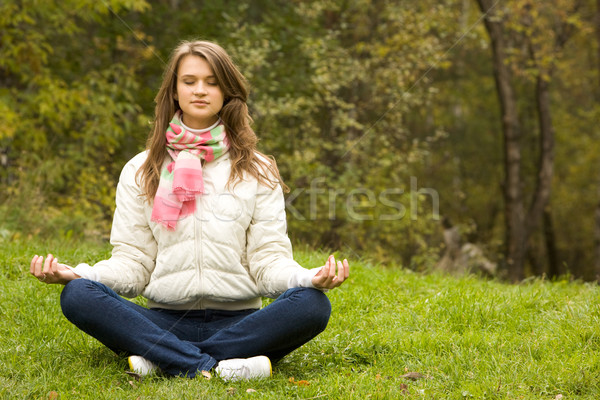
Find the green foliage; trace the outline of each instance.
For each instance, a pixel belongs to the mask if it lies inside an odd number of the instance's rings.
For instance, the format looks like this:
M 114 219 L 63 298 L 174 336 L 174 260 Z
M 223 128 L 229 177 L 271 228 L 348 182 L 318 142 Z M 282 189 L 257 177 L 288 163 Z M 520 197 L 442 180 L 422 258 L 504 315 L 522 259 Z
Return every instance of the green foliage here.
M 443 61 L 443 43 L 432 30 L 428 17 L 418 8 L 369 1 L 338 3 L 312 1 L 264 11 L 261 31 L 267 37 L 278 37 L 277 42 L 260 42 L 266 49 L 261 51 L 270 71 L 255 75 L 253 83 L 257 89 L 251 105 L 256 112 L 256 128 L 266 148 L 277 156 L 282 173 L 292 188 L 289 230 L 295 239 L 321 246 L 337 247 L 347 246 L 359 251 L 373 251 L 384 259 L 401 257 L 406 261 L 435 247 L 437 241 L 429 236 L 436 226 L 436 221 L 422 215 L 418 222 L 400 214 L 399 207 L 381 203 L 382 192 L 395 196 L 393 201 L 404 209 L 410 208 L 410 202 L 403 203 L 399 195 L 403 192 L 407 201 L 411 175 L 415 173 L 414 165 L 422 161 L 427 144 L 422 138 L 432 135 L 413 132 L 405 121 L 433 95 L 430 91 L 413 83 L 422 79 L 425 72 Z M 249 35 L 237 48 L 256 50 L 256 37 Z M 449 12 L 440 8 L 438 23 L 443 23 Z M 380 218 L 393 213 L 391 218 Z
M 474 1 L 383 2 L 378 0 L 240 1 L 217 2 L 120 0 L 4 1 L 0 5 L 0 131 L 0 229 L 25 237 L 36 234 L 107 238 L 114 204 L 114 189 L 123 163 L 143 148 L 153 111 L 153 102 L 169 52 L 181 39 L 200 38 L 217 41 L 231 53 L 252 85 L 249 105 L 262 151 L 276 155 L 282 175 L 293 191 L 288 195 L 288 226 L 293 240 L 325 248 L 347 248 L 418 269 L 434 266 L 443 245 L 432 192 L 438 194 L 439 212 L 470 233 L 464 239 L 480 243 L 500 262 L 504 239 L 502 188 L 503 179 L 501 125 L 490 60 L 489 43 Z M 560 258 L 576 275 L 594 278 L 585 265 L 591 265 L 593 221 L 589 216 L 597 202 L 597 98 L 588 90 L 598 81 L 593 53 L 599 44 L 589 40 L 593 30 L 593 3 L 556 0 L 526 13 L 535 4 L 527 0 L 512 0 L 501 7 L 517 37 L 528 37 L 535 48 L 537 65 L 531 64 L 523 41 L 513 43 L 510 61 L 515 68 L 524 136 L 525 193 L 532 193 L 537 154 L 537 122 L 532 104 L 532 77 L 552 69 L 553 118 L 556 129 L 556 176 L 551 203 L 555 225 L 565 227 L 556 233 Z M 569 34 L 571 44 L 558 53 L 547 45 L 561 34 Z M 523 19 L 529 14 L 535 23 L 526 24 Z M 565 32 L 555 28 L 564 22 Z
M 427 275 L 361 260 L 352 261 L 350 279 L 343 286 L 328 293 L 333 309 L 329 325 L 323 333 L 276 364 L 273 379 L 223 383 L 220 379 L 148 378 L 139 383 L 126 374 L 127 362 L 72 325 L 60 314 L 59 299 L 61 286 L 41 284 L 28 274 L 30 256 L 52 250 L 64 263 L 94 262 L 110 255 L 109 247 L 82 243 L 46 242 L 12 242 L 0 239 L 3 250 L 0 257 L 0 336 L 0 398 L 47 398 L 53 390 L 62 398 L 93 399 L 121 399 L 150 398 L 173 399 L 224 398 L 280 399 L 285 398 L 379 399 L 406 398 L 446 399 L 484 398 L 489 399 L 556 399 L 559 394 L 568 399 L 595 399 L 599 397 L 600 342 L 597 331 L 600 315 L 600 287 L 569 281 L 568 277 L 550 282 L 535 278 L 520 285 L 511 285 L 470 277 L 457 278 L 435 274 Z M 302 251 L 296 254 L 298 261 L 305 266 L 319 265 L 328 254 Z M 413 380 L 402 377 L 409 372 L 421 374 L 422 378 Z
M 90 2 L 44 2 L 36 6 L 10 1 L 3 5 L 1 26 L 4 32 L 0 49 L 0 75 L 7 87 L 0 98 L 0 110 L 4 110 L 0 123 L 7 128 L 0 137 L 1 148 L 8 149 L 9 168 L 3 175 L 2 212 L 7 216 L 4 223 L 30 233 L 65 232 L 106 236 L 114 204 L 114 189 L 122 161 L 115 158 L 132 135 L 143 138 L 143 117 L 134 94 L 139 88 L 135 64 L 115 63 L 96 64 L 90 52 L 95 36 L 105 25 L 103 17 L 109 12 L 107 5 L 96 5 L 93 11 L 89 9 Z M 113 2 L 109 4 L 112 10 L 134 9 L 145 10 L 144 1 Z M 83 43 L 80 50 L 68 43 Z M 91 31 L 85 31 L 80 24 L 87 24 Z
M 97 236 L 108 233 L 116 177 L 123 162 L 142 146 L 153 92 L 143 83 L 152 81 L 157 88 L 165 56 L 178 39 L 198 36 L 197 21 L 212 20 L 200 36 L 220 42 L 234 57 L 254 87 L 250 105 L 264 151 L 277 155 L 283 176 L 299 195 L 290 218 L 290 231 L 296 240 L 332 247 L 347 246 L 359 251 L 371 250 L 385 259 L 394 258 L 397 251 L 408 265 L 412 256 L 425 256 L 431 265 L 437 252 L 436 221 L 422 213 L 417 221 L 403 209 L 410 209 L 409 181 L 415 165 L 422 161 L 425 147 L 421 133 L 414 132 L 403 122 L 433 95 L 426 87 L 414 85 L 428 70 L 443 61 L 443 36 L 438 30 L 449 15 L 442 6 L 437 9 L 439 17 L 433 23 L 420 6 L 403 7 L 366 0 L 341 4 L 319 1 L 297 3 L 283 2 L 277 7 L 259 2 L 242 2 L 198 8 L 191 2 L 152 4 L 152 14 L 144 2 L 112 2 L 83 13 L 77 3 L 68 8 L 50 3 L 35 12 L 12 3 L 5 25 L 35 37 L 34 61 L 0 65 L 8 78 L 16 78 L 2 104 L 4 123 L 18 120 L 20 134 L 8 129 L 2 138 L 3 147 L 9 147 L 13 170 L 5 177 L 4 213 L 8 213 L 19 203 L 25 211 L 5 220 L 11 230 L 20 223 L 22 230 L 45 234 L 70 220 L 66 232 Z M 312 184 L 323 180 L 325 193 L 317 198 L 307 195 Z M 48 31 L 33 30 L 13 22 L 22 17 L 32 25 L 47 24 Z M 7 55 L 24 53 L 10 46 L 9 36 L 4 36 Z M 32 215 L 45 215 L 49 230 Z M 164 24 L 175 19 L 177 24 Z
M 562 273 L 572 272 L 587 279 L 595 279 L 594 262 L 594 209 L 598 203 L 598 138 L 597 117 L 598 91 L 589 89 L 597 86 L 599 74 L 597 58 L 589 57 L 600 45 L 593 40 L 595 6 L 592 2 L 556 1 L 540 3 L 516 0 L 496 4 L 507 25 L 510 67 L 515 77 L 513 84 L 517 94 L 521 130 L 523 191 L 528 204 L 535 187 L 539 157 L 539 130 L 535 100 L 534 81 L 539 74 L 550 81 L 552 119 L 556 134 L 554 177 L 549 208 L 554 228 L 558 263 Z M 453 66 L 448 70 L 436 71 L 433 75 L 440 93 L 434 99 L 431 111 L 439 128 L 447 133 L 446 138 L 435 144 L 425 165 L 424 178 L 433 179 L 439 192 L 444 215 L 469 232 L 465 239 L 481 242 L 501 263 L 504 242 L 503 201 L 504 178 L 500 113 L 490 59 L 489 40 L 481 23 L 475 24 L 481 15 L 474 2 L 463 2 L 458 31 L 467 33 L 448 56 Z M 530 258 L 541 265 L 542 271 L 530 269 L 529 273 L 543 273 L 549 262 L 543 229 L 553 228 L 546 223 L 540 225 L 531 242 Z

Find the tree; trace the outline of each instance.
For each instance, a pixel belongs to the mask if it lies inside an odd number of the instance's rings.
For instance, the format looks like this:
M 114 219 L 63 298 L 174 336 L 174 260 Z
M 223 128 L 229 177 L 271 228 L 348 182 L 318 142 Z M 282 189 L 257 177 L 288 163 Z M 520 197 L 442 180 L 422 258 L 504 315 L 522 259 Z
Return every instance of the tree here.
M 561 2 L 539 4 L 528 0 L 508 2 L 502 10 L 496 1 L 478 0 L 479 9 L 485 14 L 485 26 L 490 38 L 497 91 L 501 109 L 504 144 L 504 163 L 505 177 L 504 184 L 506 248 L 506 261 L 510 278 L 515 281 L 523 278 L 529 240 L 537 228 L 541 225 L 542 217 L 549 203 L 553 173 L 555 134 L 551 116 L 550 85 L 555 63 L 554 58 L 560 53 L 571 34 L 574 24 L 570 18 L 577 13 L 577 4 Z M 538 162 L 534 172 L 534 187 L 528 207 L 523 188 L 527 182 L 523 175 L 523 138 L 530 135 L 521 125 L 518 106 L 520 98 L 527 93 L 515 88 L 517 74 L 527 80 L 521 86 L 527 89 L 527 81 L 533 81 L 535 110 L 538 119 L 537 126 L 539 131 Z M 519 46 L 526 48 L 526 52 L 519 51 Z M 555 13 L 556 8 L 562 10 L 562 14 Z
M 597 196 L 598 198 L 598 204 L 595 213 L 595 254 L 595 269 L 596 279 L 600 281 L 600 172 L 598 172 L 598 182 L 597 180 L 598 190 Z M 596 11 L 595 16 L 597 56 L 596 63 L 597 61 L 598 83 L 596 90 L 596 101 L 600 103 L 600 0 L 597 0 L 596 5 Z
M 493 8 L 494 4 L 488 0 L 478 0 L 479 7 L 486 16 L 484 22 L 490 37 L 493 57 L 494 74 L 498 96 L 501 108 L 504 143 L 504 153 L 505 177 L 504 188 L 506 239 L 506 257 L 512 279 L 520 279 L 523 273 L 523 265 L 525 257 L 525 248 L 526 234 L 524 222 L 525 218 L 521 179 L 521 148 L 519 141 L 521 134 L 517 111 L 517 102 L 511 80 L 511 74 L 507 61 L 508 55 L 506 54 L 508 47 L 505 36 L 503 22 L 498 16 L 497 10 Z

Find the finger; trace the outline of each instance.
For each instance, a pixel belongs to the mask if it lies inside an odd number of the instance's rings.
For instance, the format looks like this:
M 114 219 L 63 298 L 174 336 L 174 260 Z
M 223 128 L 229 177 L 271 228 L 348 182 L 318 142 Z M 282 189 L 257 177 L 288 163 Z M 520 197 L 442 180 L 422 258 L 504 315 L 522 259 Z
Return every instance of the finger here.
M 315 275 L 319 280 L 322 280 L 324 275 L 325 276 L 328 272 L 329 264 L 329 260 L 326 260 L 324 266 L 320 267 L 320 268 Z
M 343 261 L 338 261 L 337 264 L 338 269 L 337 274 L 335 279 L 337 286 L 341 285 L 345 279 L 345 268 L 343 263 L 341 262 Z
M 65 264 L 58 262 L 57 265 L 57 271 L 68 270 L 69 268 L 70 267 L 66 264 Z
M 324 269 L 326 268 L 326 263 L 324 266 L 318 267 L 318 269 L 315 275 L 318 276 L 322 274 Z
M 30 273 L 33 274 L 35 273 L 35 265 L 37 261 L 38 257 L 38 255 L 35 255 L 32 259 L 30 263 Z
M 319 270 L 315 275 L 313 279 L 313 286 L 321 288 L 326 287 L 327 283 L 326 284 L 329 274 L 330 265 L 330 261 L 331 255 L 326 261 L 324 265 Z
M 44 263 L 44 267 L 42 273 L 45 274 L 50 273 L 50 268 L 54 258 L 52 254 L 48 254 L 48 255 Z
M 345 268 L 344 273 L 345 279 L 349 277 L 349 264 L 347 260 L 348 259 L 344 259 L 343 264 Z
M 329 269 L 328 274 L 331 279 L 332 279 L 335 277 L 336 269 L 336 263 L 335 259 L 333 255 L 331 255 L 329 259 Z
M 337 261 L 337 274 L 334 279 L 333 281 L 336 287 L 340 286 L 344 281 L 345 279 L 345 269 L 344 265 L 341 261 Z
M 323 274 L 323 278 L 321 282 L 323 287 L 325 287 L 329 288 L 333 279 L 335 275 L 335 260 L 333 255 L 330 255 L 324 268 Z
M 34 268 L 33 275 L 37 277 L 40 277 L 42 273 L 42 264 L 44 260 L 44 258 L 43 256 L 39 256 L 36 261 L 34 265 Z
M 51 264 L 50 268 L 50 272 L 53 276 L 54 275 L 58 272 L 58 260 L 55 258 L 54 258 Z
M 324 266 L 321 268 L 320 273 L 324 275 L 325 276 L 329 274 L 330 262 L 330 257 L 328 257 L 326 261 Z

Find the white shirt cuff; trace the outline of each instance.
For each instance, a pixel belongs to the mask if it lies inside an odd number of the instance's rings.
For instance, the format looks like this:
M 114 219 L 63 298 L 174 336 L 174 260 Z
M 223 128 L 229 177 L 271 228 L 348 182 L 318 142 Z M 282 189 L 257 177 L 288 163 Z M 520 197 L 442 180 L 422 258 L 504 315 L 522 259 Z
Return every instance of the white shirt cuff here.
M 312 283 L 313 277 L 320 271 L 322 267 L 318 267 L 316 268 L 299 270 L 289 278 L 288 283 L 288 289 L 299 287 L 312 288 L 316 288 Z M 328 289 L 317 289 L 326 292 Z
M 98 281 L 97 273 L 94 270 L 90 265 L 85 263 L 80 263 L 82 264 L 78 264 L 75 268 L 68 266 L 67 267 L 82 278 L 94 281 Z

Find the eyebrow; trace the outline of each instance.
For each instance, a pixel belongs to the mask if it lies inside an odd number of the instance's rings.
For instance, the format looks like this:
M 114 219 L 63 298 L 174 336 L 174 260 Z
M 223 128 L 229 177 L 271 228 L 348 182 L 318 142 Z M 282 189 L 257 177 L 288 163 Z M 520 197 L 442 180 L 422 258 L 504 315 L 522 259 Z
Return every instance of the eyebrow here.
M 197 78 L 197 75 L 191 74 L 186 74 L 181 76 L 180 75 L 180 79 L 191 78 Z M 210 75 L 205 78 L 206 79 L 215 79 L 217 78 L 213 75 Z

